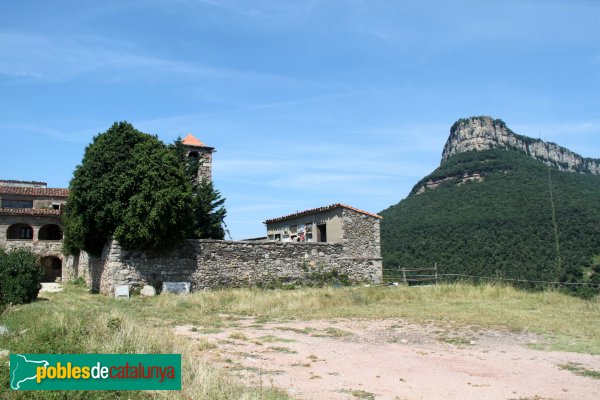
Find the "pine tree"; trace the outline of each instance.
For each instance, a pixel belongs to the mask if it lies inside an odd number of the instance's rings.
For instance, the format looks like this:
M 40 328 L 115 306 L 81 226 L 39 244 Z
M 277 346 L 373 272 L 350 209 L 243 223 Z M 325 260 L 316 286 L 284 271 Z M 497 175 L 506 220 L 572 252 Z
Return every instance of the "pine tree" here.
M 194 238 L 207 239 L 224 239 L 225 233 L 223 225 L 226 214 L 226 210 L 224 207 L 225 199 L 221 197 L 220 192 L 214 188 L 213 183 L 203 178 L 193 189 L 195 222 L 195 228 L 192 235 Z
M 194 157 L 188 157 L 188 151 L 179 136 L 171 147 L 177 156 L 182 165 L 188 179 L 192 186 L 194 221 L 189 233 L 189 238 L 200 239 L 216 239 L 221 240 L 225 238 L 224 224 L 224 220 L 226 216 L 226 211 L 224 204 L 226 199 L 222 198 L 220 192 L 214 188 L 213 183 L 203 178 L 199 180 L 198 173 L 202 160 Z

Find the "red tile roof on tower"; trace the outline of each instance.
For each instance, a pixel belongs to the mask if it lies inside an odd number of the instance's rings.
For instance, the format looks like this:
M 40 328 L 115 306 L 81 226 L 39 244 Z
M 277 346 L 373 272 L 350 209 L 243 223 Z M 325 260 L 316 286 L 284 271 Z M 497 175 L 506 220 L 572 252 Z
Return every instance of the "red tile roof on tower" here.
M 341 203 L 337 203 L 328 206 L 302 211 L 280 217 L 267 220 L 263 223 L 267 224 L 282 221 L 289 219 L 307 215 L 314 214 L 327 211 L 338 208 L 344 208 L 379 219 L 383 219 L 384 218 L 376 214 L 370 213 Z
M 207 147 L 205 144 L 191 134 L 188 134 L 181 142 L 185 145 L 197 147 Z

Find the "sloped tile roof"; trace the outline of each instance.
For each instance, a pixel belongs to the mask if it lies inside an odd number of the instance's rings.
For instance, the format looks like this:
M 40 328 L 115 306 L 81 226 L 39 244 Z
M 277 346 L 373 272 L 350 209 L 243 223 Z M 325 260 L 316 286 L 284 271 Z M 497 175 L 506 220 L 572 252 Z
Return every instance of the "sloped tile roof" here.
M 22 215 L 33 216 L 38 215 L 43 216 L 54 215 L 58 216 L 62 214 L 60 210 L 48 209 L 21 208 L 0 208 L 0 215 Z
M 341 203 L 337 203 L 328 206 L 306 210 L 287 215 L 280 217 L 275 218 L 264 221 L 265 224 L 268 224 L 298 217 L 313 214 L 319 213 L 327 211 L 338 208 L 344 208 L 379 219 L 384 218 L 376 214 L 370 213 Z
M 63 198 L 67 198 L 69 194 L 69 190 L 65 188 L 40 188 L 32 187 L 10 186 L 4 186 L 0 185 L 0 195 L 20 195 L 27 196 L 46 197 Z
M 205 144 L 191 134 L 188 134 L 182 141 L 182 143 L 189 146 L 200 147 L 207 147 Z
M 46 187 L 48 183 L 44 182 L 34 181 L 9 180 L 0 180 L 0 186 L 6 185 L 9 186 L 15 186 L 24 185 L 42 187 Z

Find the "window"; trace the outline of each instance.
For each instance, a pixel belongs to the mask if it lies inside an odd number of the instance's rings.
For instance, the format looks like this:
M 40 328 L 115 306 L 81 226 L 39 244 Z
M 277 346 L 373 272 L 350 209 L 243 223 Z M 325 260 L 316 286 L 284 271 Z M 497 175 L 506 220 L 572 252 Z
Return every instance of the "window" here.
M 63 236 L 62 231 L 58 225 L 53 224 L 49 224 L 40 228 L 38 235 L 38 240 L 44 240 L 55 241 L 62 240 Z
M 33 240 L 33 229 L 30 225 L 23 223 L 18 223 L 20 224 L 15 224 L 8 227 L 7 232 L 7 236 L 6 236 L 8 240 Z
M 31 227 L 21 227 L 20 230 L 19 239 L 32 239 L 33 233 L 33 231 Z
M 23 200 L 13 200 L 3 199 L 2 202 L 2 208 L 33 208 L 33 201 Z
M 306 241 L 310 242 L 313 241 L 313 224 L 309 222 L 310 223 L 306 223 Z

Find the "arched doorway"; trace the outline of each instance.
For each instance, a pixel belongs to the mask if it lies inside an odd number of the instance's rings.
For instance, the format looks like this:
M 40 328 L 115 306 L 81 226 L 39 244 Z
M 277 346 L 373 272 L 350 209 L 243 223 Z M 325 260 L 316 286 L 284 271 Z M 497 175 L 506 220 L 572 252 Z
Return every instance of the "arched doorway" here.
M 7 240 L 33 240 L 33 229 L 30 225 L 22 223 L 18 223 L 10 226 L 7 230 Z
M 42 282 L 56 282 L 57 279 L 62 278 L 62 260 L 55 256 L 46 256 L 41 259 L 41 263 L 44 275 L 43 274 Z
M 49 224 L 41 227 L 38 233 L 38 240 L 55 241 L 62 240 L 63 234 L 61 229 L 58 225 L 54 224 Z

